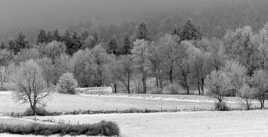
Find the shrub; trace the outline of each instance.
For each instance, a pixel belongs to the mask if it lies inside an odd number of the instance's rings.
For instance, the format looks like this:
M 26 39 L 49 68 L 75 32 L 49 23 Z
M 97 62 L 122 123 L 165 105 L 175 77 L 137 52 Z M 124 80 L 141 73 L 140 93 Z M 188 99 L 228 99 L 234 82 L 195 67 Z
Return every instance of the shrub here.
M 228 111 L 229 109 L 225 102 L 218 102 L 216 103 L 215 104 L 215 110 L 220 111 Z
M 185 94 L 185 90 L 181 87 L 181 85 L 173 83 L 174 84 L 170 84 L 165 87 L 164 88 L 162 92 L 164 94 Z
M 46 116 L 51 114 L 43 108 L 36 108 L 36 115 L 42 116 Z M 26 109 L 26 110 L 23 114 L 23 116 L 31 116 L 35 115 L 32 109 L 30 108 Z
M 74 77 L 72 73 L 64 73 L 60 78 L 57 84 L 57 88 L 58 92 L 66 94 L 73 94 L 77 93 L 75 92 L 75 88 L 76 88 L 78 84 L 76 80 L 75 81 Z
M 6 133 L 15 134 L 26 135 L 30 134 L 37 135 L 41 135 L 48 136 L 57 134 L 64 135 L 69 135 L 74 136 L 78 135 L 97 136 L 99 135 L 104 136 L 119 136 L 120 132 L 120 130 L 117 124 L 113 122 L 101 121 L 101 122 L 94 124 L 79 124 L 75 125 L 69 124 L 45 124 L 35 123 L 18 125 L 6 124 L 0 124 L 0 133 Z

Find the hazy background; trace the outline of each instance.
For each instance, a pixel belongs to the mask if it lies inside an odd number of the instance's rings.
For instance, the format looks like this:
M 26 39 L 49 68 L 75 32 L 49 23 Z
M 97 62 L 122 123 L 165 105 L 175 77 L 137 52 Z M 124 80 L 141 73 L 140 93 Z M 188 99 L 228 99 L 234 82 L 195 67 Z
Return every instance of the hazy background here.
M 19 31 L 28 31 L 32 29 L 49 28 L 59 28 L 77 24 L 89 21 L 101 21 L 107 23 L 107 24 L 112 23 L 116 24 L 122 22 L 120 21 L 134 20 L 140 17 L 152 16 L 162 14 L 167 14 L 170 12 L 177 12 L 185 10 L 191 11 L 197 14 L 203 10 L 220 5 L 226 5 L 231 6 L 239 2 L 244 2 L 245 4 L 249 4 L 249 8 L 252 8 L 252 13 L 254 10 L 258 10 L 257 5 L 263 5 L 263 1 L 267 3 L 268 0 L 252 0 L 252 2 L 248 0 L 0 0 L 0 35 L 7 35 L 7 34 Z

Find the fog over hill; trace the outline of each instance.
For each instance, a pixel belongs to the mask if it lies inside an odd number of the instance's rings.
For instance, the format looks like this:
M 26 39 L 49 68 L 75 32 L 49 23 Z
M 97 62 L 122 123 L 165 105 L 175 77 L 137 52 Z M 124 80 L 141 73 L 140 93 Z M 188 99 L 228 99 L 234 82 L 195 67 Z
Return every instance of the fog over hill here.
M 134 20 L 139 17 L 148 16 L 153 16 L 158 14 L 181 10 L 190 10 L 197 13 L 205 9 L 207 9 L 216 5 L 223 5 L 221 4 L 233 5 L 234 3 L 241 2 L 249 3 L 251 8 L 259 9 L 255 7 L 260 2 L 264 2 L 268 0 L 228 0 L 1 0 L 0 3 L 0 34 L 5 35 L 11 32 L 23 31 L 27 30 L 45 28 L 55 28 L 64 27 L 77 24 L 91 20 L 99 19 L 106 23 L 117 23 L 123 20 Z

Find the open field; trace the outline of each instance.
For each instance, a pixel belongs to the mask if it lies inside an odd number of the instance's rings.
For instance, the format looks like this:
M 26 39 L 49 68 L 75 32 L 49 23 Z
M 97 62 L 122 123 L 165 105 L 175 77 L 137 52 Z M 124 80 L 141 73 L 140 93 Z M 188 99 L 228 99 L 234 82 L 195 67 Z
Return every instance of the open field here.
M 101 110 L 99 111 L 108 110 L 122 110 L 133 109 L 133 108 L 137 109 L 166 110 L 190 110 L 199 109 L 206 110 L 213 109 L 214 105 L 214 100 L 208 97 L 204 96 L 197 96 L 175 95 L 127 95 L 123 94 L 117 95 L 76 95 L 56 94 L 52 94 L 47 101 L 46 109 L 51 112 L 69 112 L 79 110 Z M 10 113 L 14 112 L 17 113 L 24 112 L 28 106 L 19 103 L 15 101 L 14 96 L 9 92 L 0 92 L 0 100 L 4 103 L 0 103 L 0 114 Z M 243 105 L 240 99 L 236 98 L 227 98 L 228 105 L 234 108 L 241 108 Z M 259 105 L 255 100 L 255 108 Z
M 119 124 L 123 137 L 268 137 L 268 122 L 267 118 L 268 114 L 268 111 L 264 110 L 262 111 L 241 111 L 219 112 L 189 112 L 167 113 L 134 114 L 113 114 L 91 115 L 64 116 L 46 117 L 41 117 L 40 119 L 44 120 L 48 120 L 62 121 L 74 123 L 92 123 L 99 121 L 103 119 L 114 121 Z
M 111 114 L 77 115 L 52 116 L 42 117 L 38 117 L 39 122 L 48 121 L 71 123 L 95 123 L 104 120 L 117 122 L 122 132 L 123 137 L 206 137 L 268 137 L 268 122 L 267 118 L 268 114 L 268 110 L 260 110 L 258 111 L 241 111 L 219 112 L 213 111 L 191 112 L 164 113 L 130 114 Z M 78 110 L 121 110 L 133 108 L 140 109 L 176 109 L 185 109 L 189 110 L 194 108 L 207 109 L 213 108 L 213 104 L 215 100 L 205 96 L 168 95 L 127 95 L 123 94 L 115 95 L 75 95 L 53 94 L 47 101 L 48 105 L 46 107 L 48 111 L 64 112 Z M 13 95 L 9 92 L 1 92 L 0 97 L 1 101 L 0 106 L 0 113 L 23 112 L 27 107 L 27 105 L 22 105 L 14 102 Z M 0 123 L 25 124 L 33 122 L 32 117 L 25 117 L 20 119 L 16 118 L 2 117 L 0 115 Z M 237 98 L 227 98 L 228 105 L 234 108 L 242 107 L 241 100 Z M 0 137 L 24 137 L 19 135 L 0 134 Z M 254 101 L 254 105 L 258 107 L 258 102 Z
M 188 112 L 166 113 L 135 114 L 110 114 L 88 115 L 69 115 L 61 116 L 39 117 L 38 120 L 52 120 L 58 122 L 75 123 L 91 123 L 98 122 L 103 119 L 107 120 L 114 121 L 119 124 L 121 131 L 123 137 L 268 137 L 268 123 L 267 119 L 268 111 L 264 110 L 262 111 L 241 111 L 219 112 Z M 26 122 L 26 123 L 31 121 L 30 117 L 19 120 L 17 119 L 6 119 L 0 118 L 0 122 L 7 121 L 13 121 L 17 123 Z M 0 137 L 22 137 L 24 136 L 18 135 L 0 134 Z

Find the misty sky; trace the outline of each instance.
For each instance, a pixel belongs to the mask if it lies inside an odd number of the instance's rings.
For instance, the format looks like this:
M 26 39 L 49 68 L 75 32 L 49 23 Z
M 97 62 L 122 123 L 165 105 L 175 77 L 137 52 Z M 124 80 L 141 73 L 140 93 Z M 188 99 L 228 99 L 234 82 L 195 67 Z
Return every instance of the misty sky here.
M 0 17 L 1 21 L 0 26 L 0 30 L 13 28 L 16 27 L 31 27 L 54 26 L 60 26 L 64 24 L 71 24 L 90 20 L 92 17 L 97 16 L 109 19 L 121 17 L 123 18 L 127 16 L 133 16 L 141 14 L 144 12 L 148 11 L 152 12 L 157 11 L 167 11 L 171 9 L 175 9 L 179 7 L 182 3 L 186 4 L 188 0 L 0 0 Z M 200 1 L 204 2 L 209 0 L 191 0 L 194 1 Z

